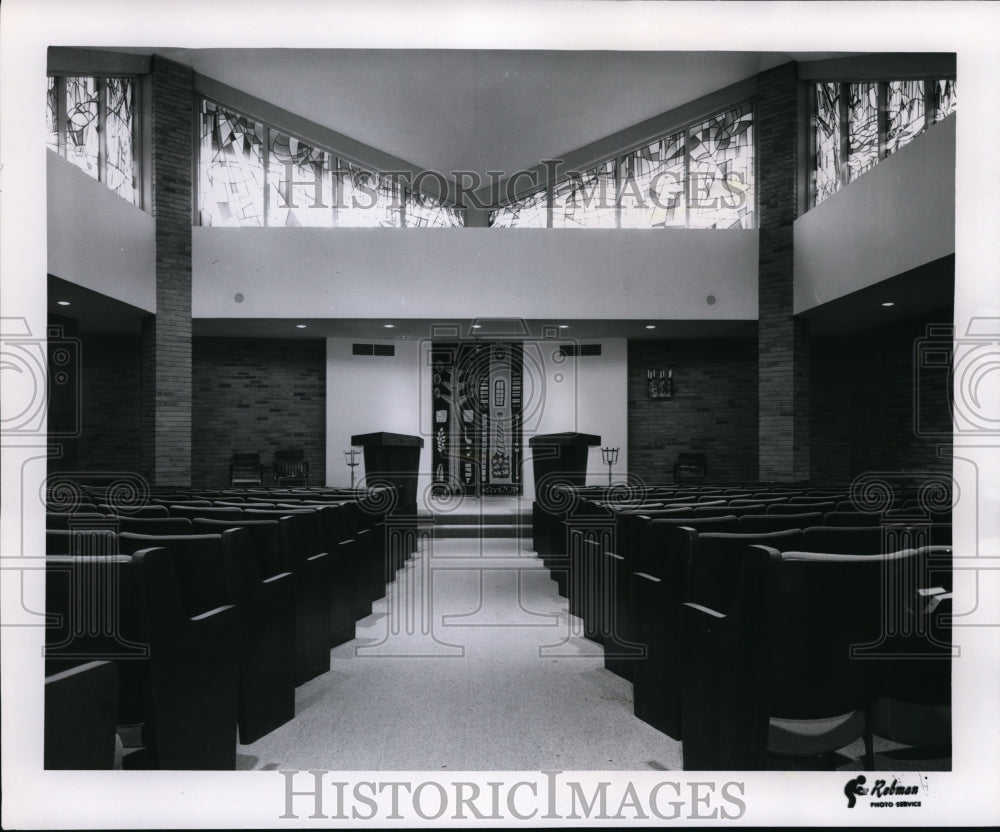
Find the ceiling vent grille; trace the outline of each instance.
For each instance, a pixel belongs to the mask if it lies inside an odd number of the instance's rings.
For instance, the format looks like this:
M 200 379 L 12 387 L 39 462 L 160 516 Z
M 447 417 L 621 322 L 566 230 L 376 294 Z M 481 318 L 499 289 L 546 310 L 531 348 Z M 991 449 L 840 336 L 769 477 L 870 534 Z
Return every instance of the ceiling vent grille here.
M 598 356 L 602 355 L 602 345 L 598 343 L 596 344 L 563 344 L 559 346 L 558 350 L 561 356 L 566 357 L 573 357 L 577 356 L 584 357 Z
M 391 344 L 372 344 L 354 343 L 352 350 L 353 356 L 360 356 L 395 357 L 395 346 Z

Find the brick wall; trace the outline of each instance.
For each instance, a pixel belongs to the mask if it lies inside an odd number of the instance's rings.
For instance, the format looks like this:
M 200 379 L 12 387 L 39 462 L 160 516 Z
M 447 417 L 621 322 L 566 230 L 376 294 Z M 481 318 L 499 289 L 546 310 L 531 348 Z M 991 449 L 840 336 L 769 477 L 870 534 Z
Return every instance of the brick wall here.
M 757 415 L 758 372 L 756 342 L 752 339 L 629 340 L 628 367 L 628 471 L 652 484 L 672 482 L 672 467 L 680 451 L 701 451 L 707 454 L 707 481 L 718 483 L 748 482 L 756 479 L 758 430 Z M 673 370 L 674 398 L 666 400 L 648 399 L 646 371 L 660 368 Z
M 815 338 L 812 344 L 812 466 L 814 482 L 848 482 L 863 472 L 935 471 L 950 470 L 950 461 L 937 452 L 941 445 L 950 450 L 951 440 L 918 436 L 915 430 L 915 385 L 920 404 L 920 420 L 924 428 L 947 433 L 951 420 L 946 376 L 929 376 L 914 365 L 914 348 L 917 340 L 925 336 L 927 323 L 951 323 L 952 309 L 946 309 L 934 314 L 915 318 L 888 327 L 843 338 Z
M 759 310 L 758 333 L 759 365 L 759 477 L 761 481 L 796 481 L 809 479 L 809 376 L 808 323 L 793 318 L 793 225 L 797 211 L 798 181 L 798 85 L 795 63 L 788 63 L 760 74 L 756 118 L 757 142 L 759 253 Z
M 280 448 L 302 448 L 310 465 L 310 484 L 325 485 L 326 383 L 325 341 L 318 340 L 242 339 L 197 337 L 193 343 L 193 428 L 192 485 L 202 487 L 228 485 L 228 468 L 233 451 L 259 451 L 267 469 L 273 462 L 274 450 Z
M 155 221 L 156 318 L 143 323 L 144 366 L 143 379 L 144 422 L 143 426 L 142 465 L 144 473 L 157 485 L 188 485 L 191 480 L 191 288 L 193 140 L 191 130 L 194 115 L 193 70 L 154 55 L 152 66 L 152 209 Z
M 82 471 L 138 472 L 140 467 L 141 401 L 141 373 L 140 340 L 137 336 L 117 335 L 90 335 L 81 338 L 82 406 L 82 429 L 77 445 L 78 468 Z

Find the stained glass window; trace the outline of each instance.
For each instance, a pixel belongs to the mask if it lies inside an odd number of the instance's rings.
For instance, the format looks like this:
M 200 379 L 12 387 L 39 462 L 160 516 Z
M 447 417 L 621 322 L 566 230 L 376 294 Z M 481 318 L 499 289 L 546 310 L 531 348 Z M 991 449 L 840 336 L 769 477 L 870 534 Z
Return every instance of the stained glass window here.
M 685 161 L 686 133 L 679 133 L 655 142 L 629 154 L 623 160 L 621 181 L 618 188 L 621 228 L 651 228 L 686 227 L 687 203 L 685 195 Z
M 407 196 L 405 214 L 405 221 L 406 227 L 433 228 L 464 227 L 464 216 L 462 212 L 442 203 L 439 199 L 422 194 L 408 191 Z
M 552 199 L 552 228 L 615 228 L 617 224 L 615 201 L 615 161 L 609 161 L 586 172 L 571 174 L 570 178 L 555 187 Z
M 309 145 L 279 131 L 271 128 L 268 159 L 268 201 L 267 224 L 273 227 L 333 227 L 335 223 L 335 195 L 332 156 L 325 151 Z
M 865 82 L 848 85 L 848 126 L 849 130 L 848 175 L 850 182 L 878 163 L 880 156 L 879 152 L 878 105 L 878 84 Z
M 688 176 L 688 226 L 692 228 L 751 228 L 753 223 L 754 201 L 754 151 L 752 129 L 752 107 L 746 106 L 725 112 L 691 129 L 688 134 L 689 171 Z
M 338 172 L 339 198 L 337 206 L 337 225 L 341 227 L 402 227 L 402 200 L 398 178 L 361 168 L 341 160 Z
M 493 228 L 546 228 L 548 223 L 547 217 L 548 211 L 548 197 L 546 191 L 542 191 L 522 198 L 515 202 L 492 211 L 490 215 L 489 225 Z
M 941 79 L 929 80 L 912 79 L 857 83 L 818 82 L 814 87 L 813 137 L 814 142 L 813 191 L 814 204 L 818 204 L 834 193 L 844 184 L 855 179 L 887 156 L 898 151 L 926 129 L 955 110 L 955 81 Z M 847 167 L 846 176 L 840 148 L 845 130 L 848 134 Z M 846 107 L 841 99 L 846 96 Z
M 139 202 L 137 149 L 136 84 L 132 77 L 48 77 L 46 107 L 48 133 L 47 146 L 133 204 Z
M 67 121 L 66 158 L 75 165 L 96 179 L 99 178 L 99 137 L 98 124 L 99 100 L 97 79 L 90 77 L 68 77 L 64 80 L 66 85 Z
M 136 198 L 133 131 L 134 81 L 128 78 L 109 78 L 104 81 L 105 93 L 105 111 L 104 122 L 106 159 L 104 180 L 109 188 L 133 204 Z
M 53 77 L 48 77 L 47 82 L 46 109 L 47 139 L 47 147 L 55 152 L 59 151 L 58 99 L 58 94 L 57 79 Z
M 551 227 L 566 228 L 753 228 L 755 211 L 753 109 L 750 103 L 723 112 L 686 130 L 658 139 L 618 158 L 607 161 L 583 173 L 572 173 L 552 189 Z M 548 219 L 545 190 L 492 211 L 489 225 L 495 228 L 546 227 Z
M 955 80 L 937 80 L 934 90 L 935 114 L 935 122 L 943 119 L 952 114 L 956 111 L 956 106 L 957 92 Z
M 886 154 L 894 153 L 922 132 L 925 126 L 925 111 L 924 82 L 920 79 L 906 81 L 890 81 L 887 85 L 887 95 L 886 110 L 887 116 L 886 139 Z
M 815 107 L 813 129 L 815 160 L 813 181 L 815 201 L 817 204 L 837 191 L 841 185 L 842 167 L 842 134 L 840 118 L 840 93 L 841 85 L 836 83 L 820 83 L 815 86 Z
M 258 122 L 228 111 L 210 101 L 203 101 L 202 112 L 201 150 L 199 164 L 199 209 L 202 226 L 262 226 L 264 222 L 264 126 Z

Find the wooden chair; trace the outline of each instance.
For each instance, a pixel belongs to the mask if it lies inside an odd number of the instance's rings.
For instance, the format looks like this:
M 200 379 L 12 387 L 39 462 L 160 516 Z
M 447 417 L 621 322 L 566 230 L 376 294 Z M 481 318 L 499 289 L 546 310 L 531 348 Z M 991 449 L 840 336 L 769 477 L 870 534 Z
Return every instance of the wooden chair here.
M 673 476 L 675 482 L 703 482 L 706 475 L 706 454 L 698 452 L 680 452 L 678 456 L 678 460 L 673 466 Z
M 263 485 L 263 468 L 259 452 L 234 452 L 229 468 L 230 480 L 230 485 Z
M 304 459 L 304 452 L 300 449 L 282 449 L 275 451 L 274 466 L 274 482 L 280 486 L 308 486 L 309 470 L 308 461 Z

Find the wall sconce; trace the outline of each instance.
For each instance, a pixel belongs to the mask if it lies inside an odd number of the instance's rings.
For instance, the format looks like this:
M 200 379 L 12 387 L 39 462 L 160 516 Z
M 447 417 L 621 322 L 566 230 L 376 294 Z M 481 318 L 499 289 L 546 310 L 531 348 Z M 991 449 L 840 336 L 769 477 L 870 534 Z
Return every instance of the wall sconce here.
M 647 371 L 647 377 L 648 399 L 671 399 L 673 394 L 672 369 L 651 369 Z
M 603 461 L 608 467 L 608 485 L 612 485 L 612 466 L 617 463 L 618 460 L 619 448 L 603 447 L 601 448 Z
M 352 448 L 343 452 L 345 456 L 345 461 L 350 469 L 350 486 L 353 490 L 355 486 L 355 469 L 359 464 L 359 460 L 360 450 L 356 448 Z

